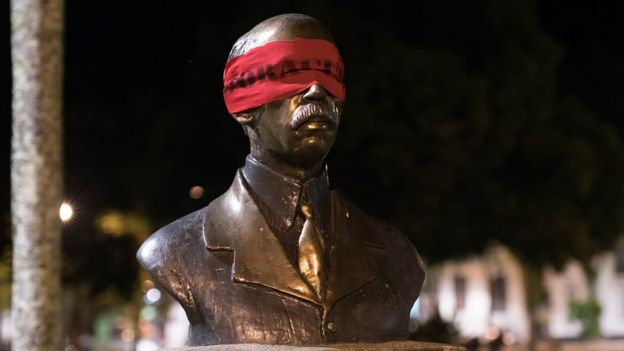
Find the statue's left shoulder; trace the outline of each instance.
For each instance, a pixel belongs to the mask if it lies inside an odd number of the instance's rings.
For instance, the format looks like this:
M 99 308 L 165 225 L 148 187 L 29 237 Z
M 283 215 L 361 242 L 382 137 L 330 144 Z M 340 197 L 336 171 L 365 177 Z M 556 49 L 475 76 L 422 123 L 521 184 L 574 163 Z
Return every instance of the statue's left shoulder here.
M 405 291 L 405 296 L 415 300 L 419 293 L 423 283 L 425 274 L 425 269 L 424 264 L 417 250 L 409 238 L 403 233 L 392 225 L 370 216 L 365 213 L 356 206 L 344 200 L 343 201 L 351 223 L 352 229 L 356 231 L 365 245 L 376 247 L 385 251 L 385 256 L 386 261 L 384 264 L 386 269 L 392 271 L 391 276 L 400 281 L 397 285 L 400 285 Z
M 139 262 L 159 286 L 163 288 L 178 301 L 187 312 L 188 318 L 195 318 L 194 313 L 195 305 L 190 286 L 193 280 L 192 272 L 198 257 L 201 256 L 203 246 L 202 231 L 202 220 L 204 216 L 205 208 L 204 208 L 176 220 L 161 228 L 153 234 L 142 244 L 137 253 L 137 258 Z
M 424 264 L 417 250 L 409 238 L 403 233 L 396 228 L 385 222 L 369 217 L 369 220 L 374 223 L 375 233 L 379 239 L 383 242 L 389 263 L 393 268 L 393 278 L 397 281 L 397 285 L 403 289 L 404 295 L 407 299 L 407 303 L 411 306 L 414 302 L 420 293 L 425 276 L 425 269 Z

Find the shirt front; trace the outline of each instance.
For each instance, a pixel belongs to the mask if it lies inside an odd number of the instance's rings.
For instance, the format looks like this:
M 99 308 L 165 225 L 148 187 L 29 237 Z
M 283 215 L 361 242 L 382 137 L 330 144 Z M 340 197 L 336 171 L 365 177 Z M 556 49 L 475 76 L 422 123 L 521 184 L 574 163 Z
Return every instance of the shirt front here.
M 311 208 L 315 224 L 321 232 L 328 247 L 331 247 L 331 239 L 330 207 L 328 181 L 326 169 L 318 176 L 301 183 L 295 179 L 279 174 L 253 157 L 249 155 L 242 170 L 245 186 L 257 204 L 263 216 L 279 240 L 292 264 L 297 267 L 298 243 L 305 219 L 300 207 L 304 204 Z

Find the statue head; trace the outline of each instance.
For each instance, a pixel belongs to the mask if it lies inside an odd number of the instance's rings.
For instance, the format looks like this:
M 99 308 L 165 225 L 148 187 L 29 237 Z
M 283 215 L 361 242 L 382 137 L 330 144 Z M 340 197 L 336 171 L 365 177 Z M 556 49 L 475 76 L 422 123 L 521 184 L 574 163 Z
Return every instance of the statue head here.
M 297 178 L 312 176 L 323 167 L 324 161 L 334 142 L 340 121 L 344 91 L 342 83 L 342 63 L 329 30 L 319 21 L 309 16 L 298 14 L 286 14 L 273 17 L 262 22 L 238 39 L 231 50 L 224 75 L 226 104 L 229 102 L 227 92 L 242 92 L 246 95 L 238 99 L 243 103 L 232 108 L 232 103 L 228 104 L 228 109 L 235 120 L 242 125 L 250 141 L 252 156 L 276 170 Z M 230 64 L 238 59 L 247 65 L 234 74 L 229 74 Z M 256 95 L 266 94 L 268 89 L 275 89 L 261 99 L 248 92 L 257 88 Z M 273 100 L 276 91 L 287 95 Z M 259 82 L 266 84 L 260 88 L 252 85 Z M 253 107 L 252 100 L 262 104 Z M 249 55 L 257 54 L 255 59 Z M 293 89 L 293 83 L 299 87 Z

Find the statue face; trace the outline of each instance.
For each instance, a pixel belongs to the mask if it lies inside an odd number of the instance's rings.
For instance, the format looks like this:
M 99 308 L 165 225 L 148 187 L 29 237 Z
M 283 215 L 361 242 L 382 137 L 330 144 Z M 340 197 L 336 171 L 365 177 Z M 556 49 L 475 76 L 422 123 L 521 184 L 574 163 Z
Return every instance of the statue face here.
M 342 102 L 327 93 L 321 85 L 315 84 L 302 93 L 286 99 L 275 101 L 261 106 L 260 114 L 255 124 L 255 128 L 260 148 L 269 153 L 273 157 L 292 164 L 300 164 L 313 163 L 323 159 L 329 152 L 334 142 L 339 124 L 342 110 Z

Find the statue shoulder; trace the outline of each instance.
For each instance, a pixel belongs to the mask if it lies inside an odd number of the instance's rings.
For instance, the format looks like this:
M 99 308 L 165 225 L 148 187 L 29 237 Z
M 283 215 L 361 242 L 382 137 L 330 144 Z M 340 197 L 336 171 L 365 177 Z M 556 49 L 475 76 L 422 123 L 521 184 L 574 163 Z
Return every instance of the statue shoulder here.
M 159 269 L 164 265 L 170 266 L 184 259 L 184 254 L 190 247 L 194 247 L 198 242 L 202 240 L 202 224 L 206 209 L 206 207 L 178 219 L 161 228 L 151 235 L 140 247 L 137 254 L 137 258 L 143 267 L 150 273 Z
M 424 280 L 425 272 L 424 264 L 418 252 L 412 242 L 405 234 L 395 227 L 383 221 L 368 215 L 356 206 L 345 200 L 343 200 L 348 213 L 352 220 L 350 221 L 365 242 L 384 249 L 390 265 L 395 272 L 394 276 L 404 280 L 400 285 L 406 289 L 405 296 L 415 299 L 419 292 Z
M 194 302 L 190 287 L 191 279 L 187 271 L 193 266 L 193 260 L 205 250 L 202 237 L 202 224 L 206 209 L 206 207 L 174 221 L 155 232 L 142 244 L 137 253 L 137 258 L 139 262 L 156 282 L 178 301 L 185 309 L 189 318 L 193 318 Z
M 142 244 L 137 253 L 137 258 L 139 262 L 156 282 L 180 303 L 185 310 L 190 320 L 201 317 L 196 308 L 192 290 L 193 284 L 197 277 L 197 265 L 201 262 L 206 262 L 207 255 L 211 255 L 207 249 L 206 237 L 211 237 L 220 233 L 210 224 L 229 220 L 223 214 L 223 200 L 228 192 L 214 200 L 207 206 L 178 219 L 161 228 L 154 233 Z
M 227 211 L 228 199 L 232 197 L 234 193 L 231 189 L 215 199 L 207 206 L 174 221 L 158 230 L 147 239 L 138 250 L 137 257 L 142 266 L 152 275 L 158 274 L 164 269 L 175 269 L 181 274 L 188 265 L 193 266 L 193 262 L 196 262 L 197 255 L 205 255 L 208 239 L 217 239 L 228 234 L 222 228 L 232 221 L 232 215 Z
M 340 194 L 336 194 L 346 211 L 346 216 L 350 218 L 349 222 L 362 237 L 363 240 L 372 242 L 375 241 L 381 246 L 388 247 L 400 251 L 404 251 L 411 256 L 417 257 L 420 263 L 420 259 L 414 246 L 406 235 L 393 226 L 381 220 L 369 215 L 351 202 L 343 198 Z

